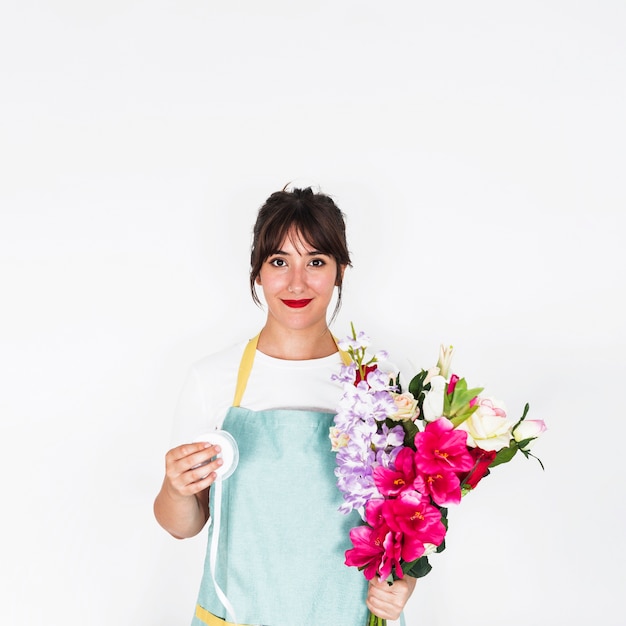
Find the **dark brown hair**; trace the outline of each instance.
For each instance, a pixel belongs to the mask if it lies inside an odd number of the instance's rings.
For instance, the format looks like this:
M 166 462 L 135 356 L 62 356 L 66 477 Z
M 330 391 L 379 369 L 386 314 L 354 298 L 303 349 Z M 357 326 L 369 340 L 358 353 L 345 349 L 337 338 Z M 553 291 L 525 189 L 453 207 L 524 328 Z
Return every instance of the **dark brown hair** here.
M 344 215 L 328 195 L 314 192 L 308 187 L 303 189 L 295 188 L 273 193 L 260 208 L 253 230 L 253 239 L 251 251 L 250 288 L 254 303 L 261 304 L 255 288 L 255 283 L 264 262 L 273 254 L 279 250 L 290 230 L 294 230 L 302 240 L 319 252 L 331 256 L 336 261 L 337 267 L 336 284 L 338 288 L 337 303 L 331 319 L 335 317 L 341 305 L 342 287 L 342 267 L 351 265 L 350 257 L 347 245 Z

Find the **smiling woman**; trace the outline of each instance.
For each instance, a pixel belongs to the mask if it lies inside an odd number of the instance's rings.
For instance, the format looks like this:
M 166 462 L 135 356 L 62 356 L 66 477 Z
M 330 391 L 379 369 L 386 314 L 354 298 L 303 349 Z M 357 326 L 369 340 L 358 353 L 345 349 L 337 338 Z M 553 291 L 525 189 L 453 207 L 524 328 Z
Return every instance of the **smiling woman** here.
M 350 265 L 350 257 L 347 245 L 345 225 L 343 215 L 332 199 L 328 195 L 314 193 L 310 188 L 276 192 L 271 195 L 259 211 L 255 226 L 251 257 L 250 285 L 254 302 L 260 303 L 255 288 L 255 282 L 258 278 L 264 263 L 273 255 L 278 254 L 284 243 L 288 240 L 294 249 L 333 258 L 335 262 L 335 284 L 338 288 L 338 297 L 336 306 L 331 319 L 335 317 L 341 305 L 343 274 L 346 266 Z
M 301 237 L 295 230 L 290 230 L 279 250 L 274 253 L 264 262 L 256 279 L 256 284 L 262 287 L 268 310 L 267 320 L 261 336 L 259 349 L 267 353 L 279 351 L 280 336 L 297 331 L 309 330 L 316 331 L 320 337 L 328 333 L 326 315 L 337 281 L 337 274 L 342 278 L 345 265 L 340 266 L 333 257 L 313 249 Z M 297 354 L 292 353 L 291 358 L 302 359 L 323 357 L 337 350 L 333 342 L 329 336 L 325 341 L 308 345 L 307 350 L 314 349 L 314 353 L 304 352 Z M 277 353 L 273 356 L 286 356 Z M 299 349 L 305 348 L 303 343 Z
M 173 536 L 183 538 L 197 535 L 211 518 L 206 564 L 192 626 L 236 623 L 278 626 L 324 624 L 365 625 L 368 608 L 385 619 L 398 619 L 416 581 L 407 577 L 390 585 L 373 581 L 368 584 L 357 569 L 345 567 L 345 551 L 350 548 L 349 529 L 357 523 L 355 516 L 338 513 L 341 500 L 334 473 L 335 461 L 327 436 L 343 388 L 331 375 L 346 361 L 328 327 L 328 309 L 337 287 L 336 314 L 341 304 L 341 290 L 345 268 L 350 264 L 343 214 L 329 196 L 306 189 L 274 192 L 260 209 L 255 223 L 251 257 L 250 286 L 254 302 L 261 304 L 256 288 L 261 287 L 267 307 L 266 323 L 256 338 L 194 363 L 183 391 L 177 417 L 177 440 L 166 456 L 166 474 L 154 506 L 157 521 Z M 221 483 L 222 449 L 217 443 L 233 438 L 240 456 L 236 471 Z M 229 436 L 211 440 L 218 428 Z

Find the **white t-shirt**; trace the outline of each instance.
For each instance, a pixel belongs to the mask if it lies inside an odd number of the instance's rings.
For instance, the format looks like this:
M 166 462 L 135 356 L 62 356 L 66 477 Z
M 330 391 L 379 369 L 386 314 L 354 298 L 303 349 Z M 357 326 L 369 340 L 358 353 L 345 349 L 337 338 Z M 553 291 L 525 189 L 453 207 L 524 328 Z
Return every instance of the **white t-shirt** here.
M 282 409 L 287 408 L 335 412 L 342 393 L 341 383 L 331 380 L 332 373 L 339 374 L 342 362 L 338 352 L 324 358 L 308 360 L 285 360 L 271 357 L 257 350 L 240 406 L 253 410 Z M 230 348 L 204 358 L 192 365 L 179 398 L 173 432 L 173 445 L 191 442 L 200 435 L 220 428 L 228 408 L 232 406 L 240 362 L 246 342 L 242 342 Z

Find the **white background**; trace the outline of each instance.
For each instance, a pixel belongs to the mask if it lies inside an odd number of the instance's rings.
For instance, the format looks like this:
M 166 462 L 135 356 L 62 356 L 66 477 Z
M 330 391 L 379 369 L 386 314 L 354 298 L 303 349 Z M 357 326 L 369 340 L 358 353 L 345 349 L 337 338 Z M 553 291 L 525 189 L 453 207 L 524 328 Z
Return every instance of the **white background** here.
M 455 370 L 503 401 L 515 416 L 530 402 L 530 417 L 546 419 L 550 428 L 535 449 L 547 468 L 521 458 L 496 470 L 451 515 L 448 550 L 433 559 L 434 571 L 419 583 L 407 611 L 408 623 L 423 626 L 474 625 L 623 624 L 624 546 L 624 274 L 626 6 L 621 0 L 500 2 L 344 1 L 164 0 L 4 0 L 0 14 L 0 474 L 2 482 L 0 624 L 177 626 L 188 624 L 201 574 L 205 537 L 178 543 L 158 527 L 150 510 L 160 482 L 178 392 L 191 361 L 255 333 L 264 319 L 246 291 L 250 232 L 256 211 L 268 195 L 291 181 L 316 185 L 333 196 L 347 216 L 354 267 L 347 274 L 344 306 L 334 331 L 344 336 L 351 320 L 393 354 L 422 368 L 434 364 L 440 342 L 456 345 Z

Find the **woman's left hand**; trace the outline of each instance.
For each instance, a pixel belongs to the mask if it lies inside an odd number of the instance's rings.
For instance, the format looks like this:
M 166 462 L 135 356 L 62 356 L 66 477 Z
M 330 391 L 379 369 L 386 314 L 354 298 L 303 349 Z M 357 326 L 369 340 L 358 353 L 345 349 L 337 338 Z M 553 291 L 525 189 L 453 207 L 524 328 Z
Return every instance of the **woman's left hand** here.
M 391 585 L 385 581 L 381 581 L 376 577 L 370 580 L 366 602 L 368 609 L 374 614 L 384 619 L 393 620 L 397 620 L 400 616 L 406 604 L 414 589 L 416 583 L 416 579 L 410 576 L 406 576 L 402 579 L 396 580 Z

